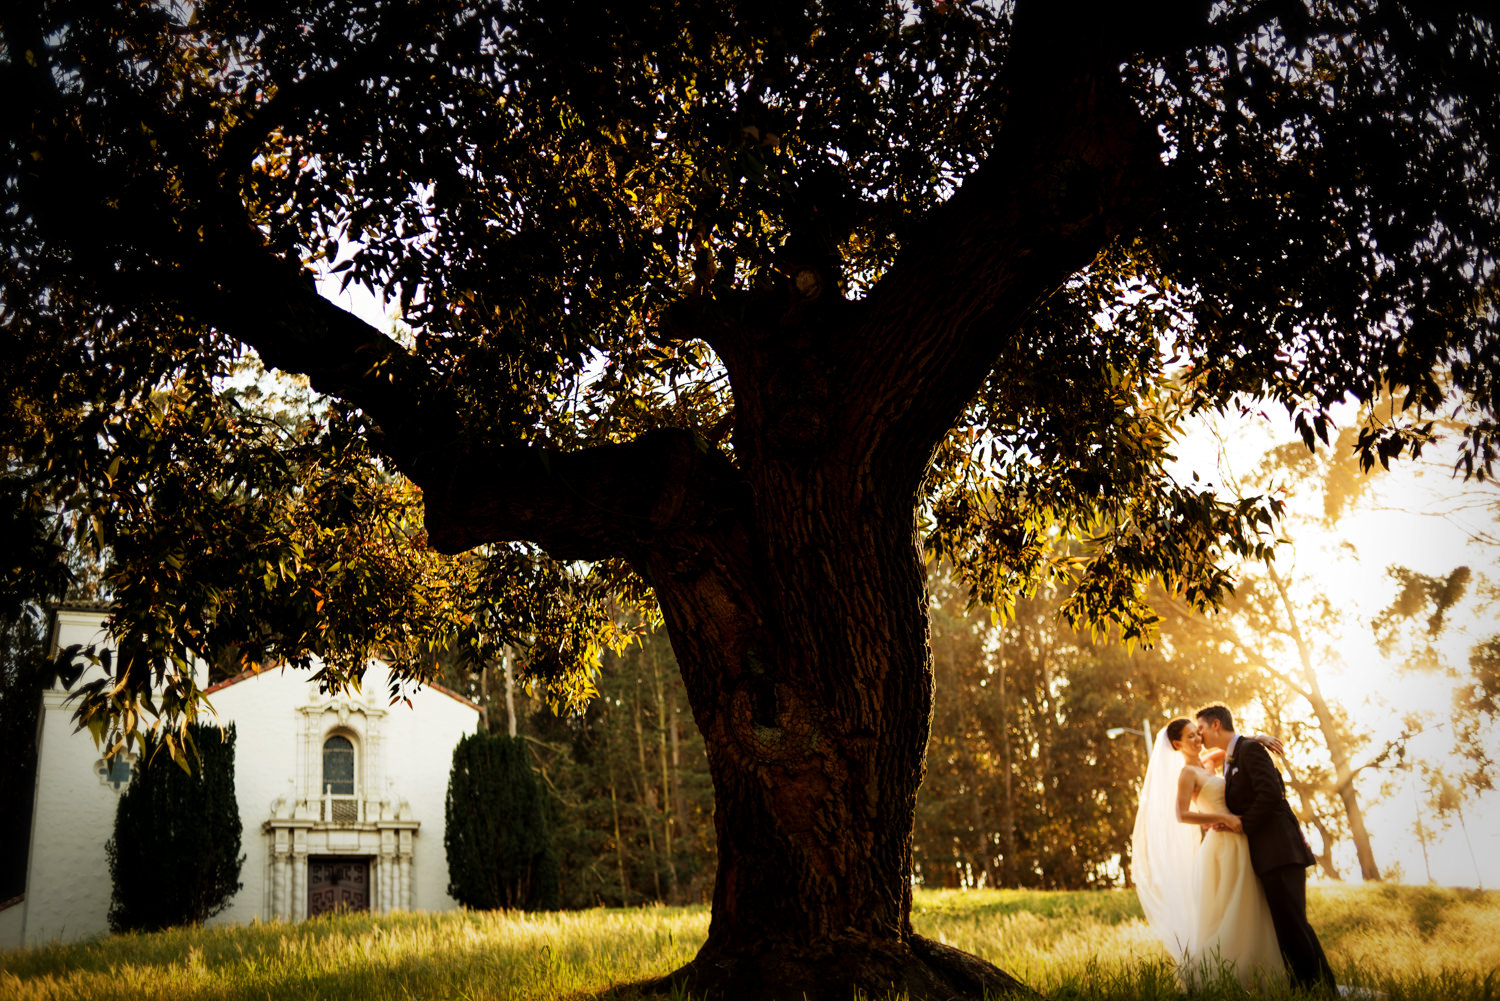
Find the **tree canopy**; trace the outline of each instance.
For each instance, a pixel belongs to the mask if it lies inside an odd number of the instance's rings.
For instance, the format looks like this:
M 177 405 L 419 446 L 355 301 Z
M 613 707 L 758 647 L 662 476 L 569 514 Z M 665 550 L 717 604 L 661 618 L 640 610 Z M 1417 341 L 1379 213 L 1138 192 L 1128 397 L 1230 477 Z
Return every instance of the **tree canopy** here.
M 1090 538 L 1076 599 L 1081 621 L 1137 612 L 1125 592 L 1156 570 L 1212 600 L 1223 592 L 1219 551 L 1173 530 L 1188 522 L 1239 543 L 1247 512 L 1169 483 L 1160 466 L 1175 417 L 1192 408 L 1271 398 L 1291 408 L 1308 437 L 1325 432 L 1328 406 L 1398 387 L 1408 408 L 1368 417 L 1360 450 L 1382 461 L 1422 446 L 1427 415 L 1467 414 L 1465 465 L 1483 475 L 1493 454 L 1495 248 L 1493 26 L 1462 9 L 1245 4 L 1212 18 L 1186 4 L 1168 29 L 1123 15 L 1085 26 L 1023 6 L 1015 18 L 982 4 L 727 7 L 436 4 L 421 9 L 333 3 L 240 11 L 234 4 L 146 5 L 99 13 L 65 4 L 22 4 L 6 16 L 0 62 L 14 100 L 6 110 L 5 334 L 23 364 L 10 372 L 13 455 L 29 452 L 99 488 L 120 475 L 117 459 L 209 466 L 211 458 L 118 429 L 140 394 L 223 376 L 246 345 L 360 413 L 331 415 L 312 444 L 326 457 L 371 430 L 375 454 L 425 487 L 431 541 L 449 552 L 505 538 L 539 542 L 558 558 L 629 557 L 672 468 L 692 466 L 673 430 L 690 431 L 735 463 L 747 345 L 786 325 L 785 306 L 840 314 L 816 352 L 848 369 L 837 382 L 796 370 L 783 435 L 824 436 L 817 411 L 878 381 L 857 362 L 875 351 L 888 286 L 911 290 L 913 315 L 954 312 L 972 344 L 922 343 L 952 371 L 908 463 L 926 464 L 935 426 L 949 430 L 932 473 L 932 548 L 961 557 L 996 602 L 1053 568 L 1042 544 L 1057 529 Z M 994 315 L 1006 276 L 991 270 L 1038 226 L 1058 261 L 1048 287 Z M 316 295 L 310 278 L 331 273 L 399 301 L 408 336 L 373 329 Z M 1040 156 L 997 140 L 1003 124 L 1037 142 L 1066 143 L 1054 119 L 1062 113 L 1085 134 Z M 582 484 L 617 501 L 588 520 L 556 494 Z M 1022 185 L 1029 218 L 995 216 L 994 196 Z M 245 447 L 245 428 L 223 428 L 183 400 L 184 417 Z M 492 531 L 465 527 L 501 483 L 514 502 L 483 514 Z M 1082 96 L 1063 80 L 1087 74 L 1109 82 Z M 1117 530 L 1134 524 L 1153 546 L 1130 545 Z M 145 469 L 125 479 L 161 494 Z
M 1400 399 L 1366 414 L 1357 445 L 1367 464 L 1421 450 L 1439 416 L 1461 425 L 1464 472 L 1489 476 L 1500 409 L 1495 151 L 1500 105 L 1493 20 L 1477 5 L 1446 3 L 1170 3 L 1152 11 L 1039 2 L 613 3 L 542 2 L 86 4 L 21 0 L 0 21 L 0 135 L 5 143 L 0 262 L 8 498 L 62 517 L 100 555 L 114 597 L 119 679 L 84 700 L 86 717 L 129 720 L 150 672 L 179 676 L 169 708 L 190 715 L 195 693 L 172 664 L 230 642 L 292 660 L 322 652 L 335 684 L 378 648 L 415 674 L 432 635 L 505 630 L 551 636 L 532 666 L 577 693 L 611 592 L 659 604 L 710 756 L 720 844 L 714 927 L 686 981 L 696 990 L 844 992 L 855 982 L 945 994 L 1011 982 L 910 931 L 911 817 L 932 706 L 918 540 L 964 570 L 977 598 L 1002 606 L 1046 580 L 1065 583 L 1068 619 L 1148 636 L 1150 580 L 1200 607 L 1223 600 L 1237 555 L 1265 555 L 1275 502 L 1226 498 L 1168 475 L 1171 440 L 1183 416 L 1205 408 L 1287 406 L 1311 446 L 1343 400 Z M 257 433 L 223 389 L 246 350 L 324 395 L 312 424 Z M 319 276 L 371 288 L 400 309 L 401 330 L 375 328 L 319 294 Z M 579 596 L 576 616 L 538 595 Z

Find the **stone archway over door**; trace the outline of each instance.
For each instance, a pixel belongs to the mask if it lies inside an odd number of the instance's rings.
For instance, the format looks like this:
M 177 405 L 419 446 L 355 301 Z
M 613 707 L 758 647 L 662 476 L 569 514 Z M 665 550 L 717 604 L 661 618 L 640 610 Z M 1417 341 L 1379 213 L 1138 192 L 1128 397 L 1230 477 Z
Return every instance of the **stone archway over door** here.
M 343 910 L 366 911 L 370 906 L 370 868 L 368 859 L 343 857 L 314 857 L 308 859 L 308 916 Z

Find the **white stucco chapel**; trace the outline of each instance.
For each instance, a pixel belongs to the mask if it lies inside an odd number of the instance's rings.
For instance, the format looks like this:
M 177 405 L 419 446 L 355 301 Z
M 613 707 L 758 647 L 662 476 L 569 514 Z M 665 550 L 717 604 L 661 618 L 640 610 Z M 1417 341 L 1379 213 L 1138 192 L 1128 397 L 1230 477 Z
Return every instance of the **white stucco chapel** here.
M 321 693 L 303 670 L 273 668 L 244 674 L 208 687 L 205 694 L 221 721 L 236 724 L 235 785 L 242 823 L 242 889 L 213 923 L 270 920 L 298 921 L 334 909 L 439 910 L 458 906 L 450 896 L 443 834 L 446 792 L 454 745 L 479 726 L 477 705 L 436 685 L 407 692 L 411 700 L 389 704 L 387 667 L 378 661 L 370 662 L 358 693 Z M 102 675 L 103 667 L 80 658 L 43 693 L 38 729 L 37 775 L 25 895 L 0 908 L 0 948 L 70 941 L 107 932 L 111 886 L 104 845 L 112 833 L 116 803 L 138 763 L 131 755 L 106 763 L 88 732 L 75 732 L 70 691 Z M 109 647 L 104 627 L 107 609 L 63 607 L 54 614 L 53 651 L 76 645 L 102 657 Z

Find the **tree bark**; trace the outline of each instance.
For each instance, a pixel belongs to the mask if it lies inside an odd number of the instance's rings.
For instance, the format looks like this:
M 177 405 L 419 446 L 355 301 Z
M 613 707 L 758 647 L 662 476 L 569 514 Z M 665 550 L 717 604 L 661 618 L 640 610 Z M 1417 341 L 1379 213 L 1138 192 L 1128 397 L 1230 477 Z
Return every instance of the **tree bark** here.
M 913 499 L 834 488 L 814 462 L 802 477 L 787 476 L 773 492 L 759 497 L 758 546 L 725 547 L 683 567 L 652 560 L 650 575 L 666 619 L 696 722 L 705 736 L 715 793 L 718 864 L 709 937 L 695 960 L 672 978 L 693 993 L 717 998 L 848 997 L 853 986 L 872 991 L 907 990 L 915 997 L 952 997 L 1017 989 L 1021 985 L 994 967 L 916 937 L 910 925 L 912 824 L 931 712 L 932 674 L 928 656 L 923 575 L 912 524 Z

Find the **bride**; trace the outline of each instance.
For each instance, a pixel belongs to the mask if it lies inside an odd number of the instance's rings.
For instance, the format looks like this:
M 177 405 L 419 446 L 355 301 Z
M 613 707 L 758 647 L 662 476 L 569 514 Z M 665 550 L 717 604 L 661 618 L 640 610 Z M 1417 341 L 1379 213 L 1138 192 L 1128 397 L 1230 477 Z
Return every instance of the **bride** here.
M 1246 987 L 1256 980 L 1279 981 L 1286 976 L 1265 894 L 1251 866 L 1248 843 L 1237 819 L 1225 806 L 1223 777 L 1216 773 L 1213 762 L 1201 763 L 1202 741 L 1192 720 L 1178 717 L 1157 734 L 1140 797 L 1132 844 L 1132 876 L 1149 925 L 1178 962 L 1179 977 L 1188 988 L 1213 980 L 1224 968 Z M 1280 748 L 1266 737 L 1258 741 Z

